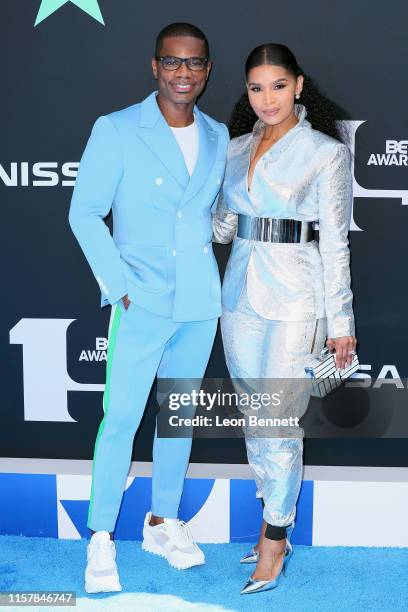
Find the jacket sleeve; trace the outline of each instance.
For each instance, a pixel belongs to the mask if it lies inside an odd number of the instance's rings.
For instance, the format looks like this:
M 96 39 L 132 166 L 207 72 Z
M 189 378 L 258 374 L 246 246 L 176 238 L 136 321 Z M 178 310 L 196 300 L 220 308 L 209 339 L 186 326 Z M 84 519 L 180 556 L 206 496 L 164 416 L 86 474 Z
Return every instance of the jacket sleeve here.
M 318 179 L 319 229 L 319 248 L 323 263 L 324 284 L 325 292 L 325 304 L 328 327 L 328 337 L 333 338 L 355 334 L 354 316 L 352 307 L 353 295 L 351 290 L 350 259 L 348 236 L 351 216 L 352 200 L 352 179 L 349 152 L 345 144 L 339 143 L 330 153 Z
M 238 217 L 236 213 L 228 209 L 223 194 L 223 187 L 222 185 L 216 200 L 211 210 L 212 214 L 213 230 L 213 242 L 222 243 L 228 243 L 232 241 L 236 234 L 237 228 L 237 221 Z M 228 162 L 228 147 L 230 140 L 228 129 L 224 124 L 225 142 L 227 160 Z
M 213 241 L 217 243 L 222 243 L 226 244 L 232 241 L 236 237 L 238 222 L 238 214 L 227 208 L 223 194 L 223 190 L 221 189 L 218 197 L 218 201 L 213 216 Z
M 124 272 L 123 261 L 104 220 L 111 208 L 123 171 L 123 163 L 117 130 L 111 119 L 106 116 L 101 116 L 96 120 L 81 159 L 69 212 L 69 224 L 89 264 L 103 294 L 102 305 L 113 304 L 127 293 L 127 284 Z

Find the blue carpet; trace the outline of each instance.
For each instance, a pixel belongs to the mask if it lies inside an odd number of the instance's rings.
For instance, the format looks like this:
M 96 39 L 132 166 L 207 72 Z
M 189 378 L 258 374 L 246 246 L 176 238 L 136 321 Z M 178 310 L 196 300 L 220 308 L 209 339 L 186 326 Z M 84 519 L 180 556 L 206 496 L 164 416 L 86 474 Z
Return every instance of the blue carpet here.
M 294 546 L 295 551 L 288 568 L 288 575 L 276 590 L 255 595 L 241 596 L 239 592 L 251 570 L 250 566 L 245 567 L 238 563 L 239 556 L 249 548 L 243 544 L 203 545 L 207 561 L 206 565 L 181 572 L 170 568 L 165 560 L 141 550 L 140 543 L 132 541 L 117 541 L 117 556 L 123 592 L 118 594 L 87 595 L 83 587 L 83 577 L 87 540 L 60 540 L 52 538 L 29 538 L 21 536 L 0 536 L 0 591 L 34 590 L 76 590 L 78 610 L 139 610 L 143 612 L 175 610 L 220 612 L 248 610 L 282 612 L 387 612 L 406 612 L 408 608 L 408 548 L 326 547 Z M 55 609 L 50 607 L 24 607 L 25 611 Z

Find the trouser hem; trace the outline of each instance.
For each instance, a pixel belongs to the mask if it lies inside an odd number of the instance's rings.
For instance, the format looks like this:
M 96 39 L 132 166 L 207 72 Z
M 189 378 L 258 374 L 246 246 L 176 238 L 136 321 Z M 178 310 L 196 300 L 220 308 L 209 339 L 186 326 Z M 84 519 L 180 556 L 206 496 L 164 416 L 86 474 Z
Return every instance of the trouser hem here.
M 161 505 L 158 506 L 156 504 L 154 507 L 153 505 L 151 511 L 154 516 L 158 517 L 174 519 L 178 518 L 178 509 L 173 509 L 175 508 L 171 506 Z

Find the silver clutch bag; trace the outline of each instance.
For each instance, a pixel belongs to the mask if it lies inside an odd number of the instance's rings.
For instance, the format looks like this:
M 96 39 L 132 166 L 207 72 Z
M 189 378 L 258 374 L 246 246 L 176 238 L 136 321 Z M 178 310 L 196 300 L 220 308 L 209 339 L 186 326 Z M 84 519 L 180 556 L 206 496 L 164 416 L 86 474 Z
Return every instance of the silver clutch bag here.
M 316 358 L 314 362 L 305 368 L 305 372 L 312 380 L 312 395 L 316 397 L 324 397 L 331 391 L 341 385 L 343 381 L 348 378 L 359 369 L 359 362 L 357 354 L 354 354 L 352 363 L 344 369 L 336 369 L 335 354 L 330 352 L 327 346 L 321 352 L 320 358 Z

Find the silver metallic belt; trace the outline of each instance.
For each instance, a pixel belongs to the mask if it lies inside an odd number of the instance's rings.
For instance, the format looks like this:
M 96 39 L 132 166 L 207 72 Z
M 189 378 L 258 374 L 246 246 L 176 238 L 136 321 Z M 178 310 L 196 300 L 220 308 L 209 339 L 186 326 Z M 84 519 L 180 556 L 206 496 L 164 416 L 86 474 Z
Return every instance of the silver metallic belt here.
M 238 214 L 238 226 L 237 237 L 246 239 L 266 242 L 289 243 L 301 243 L 308 242 L 314 239 L 314 232 L 313 221 L 303 221 L 291 219 L 270 218 L 262 217 L 252 217 L 248 215 Z

